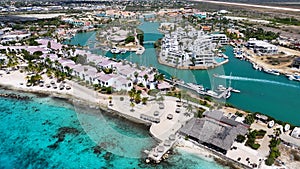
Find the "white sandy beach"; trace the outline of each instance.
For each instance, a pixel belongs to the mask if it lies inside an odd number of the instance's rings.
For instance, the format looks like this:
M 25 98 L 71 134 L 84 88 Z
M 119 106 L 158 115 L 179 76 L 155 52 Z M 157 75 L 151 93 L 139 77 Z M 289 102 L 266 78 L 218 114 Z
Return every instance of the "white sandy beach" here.
M 178 140 L 178 145 L 176 147 L 177 149 L 182 150 L 189 153 L 196 155 L 202 158 L 204 158 L 209 161 L 213 160 L 213 157 L 219 158 L 207 150 L 202 148 L 198 146 L 197 146 L 191 142 L 184 139 L 185 138 L 181 138 L 179 139 Z
M 102 94 L 100 94 L 96 92 L 92 89 L 82 86 L 72 81 L 66 80 L 65 86 L 69 86 L 72 88 L 69 90 L 64 89 L 60 91 L 59 87 L 60 83 L 57 83 L 55 78 L 51 79 L 46 76 L 47 75 L 42 75 L 44 83 L 45 84 L 50 84 L 53 80 L 58 88 L 54 89 L 52 84 L 48 89 L 45 85 L 41 87 L 39 86 L 33 86 L 27 87 L 26 84 L 27 82 L 26 77 L 26 73 L 22 73 L 17 70 L 16 71 L 12 71 L 11 70 L 9 74 L 5 74 L 7 73 L 3 71 L 1 72 L 0 81 L 0 85 L 7 87 L 14 90 L 19 90 L 29 92 L 35 92 L 48 94 L 59 97 L 66 98 L 70 98 L 71 96 L 78 99 L 89 102 L 94 103 L 106 104 L 108 98 L 109 97 Z

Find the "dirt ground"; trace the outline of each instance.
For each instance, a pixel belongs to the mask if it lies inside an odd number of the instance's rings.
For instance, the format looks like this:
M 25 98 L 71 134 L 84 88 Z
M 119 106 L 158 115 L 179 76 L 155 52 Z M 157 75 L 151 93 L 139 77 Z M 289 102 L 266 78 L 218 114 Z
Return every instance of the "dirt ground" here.
M 293 169 L 299 168 L 300 164 L 300 151 L 296 149 L 292 149 L 283 144 L 280 144 L 279 147 L 279 151 L 281 152 L 281 156 L 277 158 L 279 159 L 277 160 L 284 162 L 285 164 L 288 168 Z

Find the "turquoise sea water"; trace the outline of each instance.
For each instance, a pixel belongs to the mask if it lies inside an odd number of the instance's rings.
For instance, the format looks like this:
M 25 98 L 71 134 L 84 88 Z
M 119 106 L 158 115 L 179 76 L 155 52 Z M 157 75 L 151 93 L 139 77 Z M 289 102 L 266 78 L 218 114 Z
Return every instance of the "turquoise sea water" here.
M 100 111 L 87 108 L 83 108 L 75 107 L 64 100 L 47 97 L 39 97 L 30 94 L 33 100 L 28 101 L 0 98 L 0 139 L 1 143 L 0 150 L 0 168 L 6 169 L 19 168 L 98 168 L 114 168 L 118 169 L 149 168 L 193 168 L 202 169 L 206 168 L 219 169 L 224 168 L 211 161 L 205 160 L 184 152 L 176 152 L 176 155 L 172 155 L 168 161 L 156 166 L 145 164 L 142 151 L 148 149 L 156 145 L 156 141 L 149 136 L 147 127 L 143 125 L 135 124 L 117 116 L 107 114 L 99 115 Z M 132 139 L 140 139 L 144 142 L 127 142 Z M 92 129 L 87 126 L 99 126 Z M 10 91 L 1 90 L 2 94 Z M 97 137 L 92 135 L 97 132 Z M 140 158 L 134 158 L 136 154 Z M 109 127 L 114 130 L 108 130 Z
M 300 125 L 300 111 L 298 107 L 300 104 L 300 82 L 290 81 L 285 76 L 275 76 L 254 70 L 249 62 L 237 60 L 234 56 L 232 47 L 226 46 L 226 50 L 225 54 L 231 59 L 227 64 L 212 70 L 207 71 L 205 70 L 178 70 L 158 63 L 155 51 L 152 44 L 146 44 L 145 46 L 146 50 L 143 55 L 137 55 L 134 53 L 128 53 L 116 56 L 117 59 L 125 59 L 138 64 L 146 66 L 154 66 L 168 77 L 175 76 L 187 82 L 191 82 L 201 84 L 209 88 L 215 88 L 220 84 L 229 86 L 229 82 L 233 88 L 234 87 L 242 92 L 238 94 L 233 93 L 228 102 L 241 109 L 248 110 L 254 112 L 260 112 L 271 116 L 277 119 L 291 123 L 295 125 Z M 160 24 L 153 22 L 141 22 L 143 23 L 138 27 L 143 30 L 145 34 L 145 41 L 152 41 L 162 37 L 163 35 L 159 33 L 157 29 Z M 85 45 L 86 39 L 94 39 L 91 32 L 90 34 L 79 34 L 74 38 L 80 37 L 80 44 Z M 109 58 L 114 56 L 109 52 L 105 53 L 97 49 L 91 49 L 92 52 L 108 56 Z M 214 78 L 213 74 L 227 75 L 222 78 Z

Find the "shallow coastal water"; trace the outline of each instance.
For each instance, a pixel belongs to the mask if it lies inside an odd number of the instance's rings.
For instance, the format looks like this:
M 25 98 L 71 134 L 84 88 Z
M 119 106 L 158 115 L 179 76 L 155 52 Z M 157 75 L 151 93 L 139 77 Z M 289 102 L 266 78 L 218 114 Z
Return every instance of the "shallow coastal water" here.
M 109 57 L 115 57 L 118 59 L 125 59 L 140 65 L 157 67 L 156 68 L 161 72 L 165 74 L 167 78 L 174 76 L 187 82 L 191 82 L 204 85 L 205 87 L 214 88 L 220 84 L 229 86 L 229 82 L 232 87 L 242 91 L 238 94 L 232 92 L 231 98 L 226 101 L 241 109 L 248 110 L 254 112 L 259 112 L 296 125 L 300 125 L 300 112 L 298 108 L 300 104 L 300 83 L 295 81 L 290 81 L 285 77 L 272 75 L 254 70 L 249 62 L 237 60 L 234 56 L 233 51 L 231 46 L 225 46 L 226 50 L 225 54 L 229 57 L 230 61 L 226 64 L 215 69 L 207 71 L 205 70 L 179 70 L 158 63 L 156 53 L 153 44 L 147 44 L 145 46 L 146 50 L 143 55 L 137 55 L 134 53 L 128 53 L 115 56 L 108 52 L 106 53 L 96 49 L 91 50 L 92 52 L 108 56 Z M 145 34 L 145 41 L 152 41 L 163 36 L 157 29 L 159 25 L 154 22 L 141 22 L 143 23 L 138 27 L 143 30 Z M 75 36 L 75 40 L 79 36 L 81 37 L 80 42 L 81 45 L 86 45 L 86 39 L 95 39 L 91 33 L 89 34 L 79 34 Z M 227 75 L 222 78 L 214 78 L 212 74 L 220 74 Z M 84 39 L 82 35 L 87 35 Z
M 0 98 L 0 139 L 1 143 L 0 150 L 0 168 L 10 169 L 13 168 L 122 168 L 200 168 L 211 168 L 216 169 L 223 168 L 213 162 L 198 158 L 193 155 L 183 152 L 176 153 L 176 155 L 171 156 L 169 160 L 157 166 L 148 165 L 144 164 L 143 151 L 156 145 L 156 141 L 149 136 L 148 127 L 139 124 L 133 123 L 117 116 L 106 114 L 99 116 L 98 111 L 92 109 L 75 107 L 64 100 L 48 97 L 36 97 L 35 95 L 29 94 L 32 99 L 27 101 L 23 101 L 12 99 Z M 93 126 L 96 119 L 103 120 L 97 124 L 98 128 L 88 130 L 88 125 L 82 125 L 82 122 Z M 127 138 L 142 139 L 143 142 L 130 143 Z M 95 137 L 91 137 L 91 133 L 97 131 L 98 138 L 96 145 Z M 0 90 L 1 94 L 2 93 L 11 91 Z M 114 129 L 112 132 L 106 128 Z M 139 155 L 138 159 L 133 156 Z

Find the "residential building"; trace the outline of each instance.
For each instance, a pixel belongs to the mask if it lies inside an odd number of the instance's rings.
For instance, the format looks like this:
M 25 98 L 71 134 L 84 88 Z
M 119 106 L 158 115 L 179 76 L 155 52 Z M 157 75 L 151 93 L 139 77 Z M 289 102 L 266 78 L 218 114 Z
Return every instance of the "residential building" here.
M 178 66 L 186 66 L 184 67 L 193 66 L 197 66 L 210 67 L 215 64 L 214 56 L 215 58 L 215 53 L 213 53 L 216 47 L 216 43 L 213 43 L 214 39 L 219 39 L 218 43 L 223 44 L 227 42 L 227 37 L 221 34 L 217 34 L 216 36 L 207 34 L 202 31 L 198 31 L 193 28 L 189 28 L 188 33 L 181 28 L 176 28 L 178 29 L 170 34 L 166 34 L 162 40 L 162 44 L 160 56 L 162 60 L 171 65 Z M 214 38 L 219 37 L 221 38 Z
M 224 34 L 212 34 L 210 35 L 213 43 L 224 45 L 228 44 L 228 39 L 226 35 Z
M 255 52 L 259 54 L 266 55 L 273 55 L 278 53 L 278 47 L 267 42 L 259 40 L 255 40 L 254 38 L 254 40 L 250 40 L 246 43 L 246 47 L 251 49 Z

